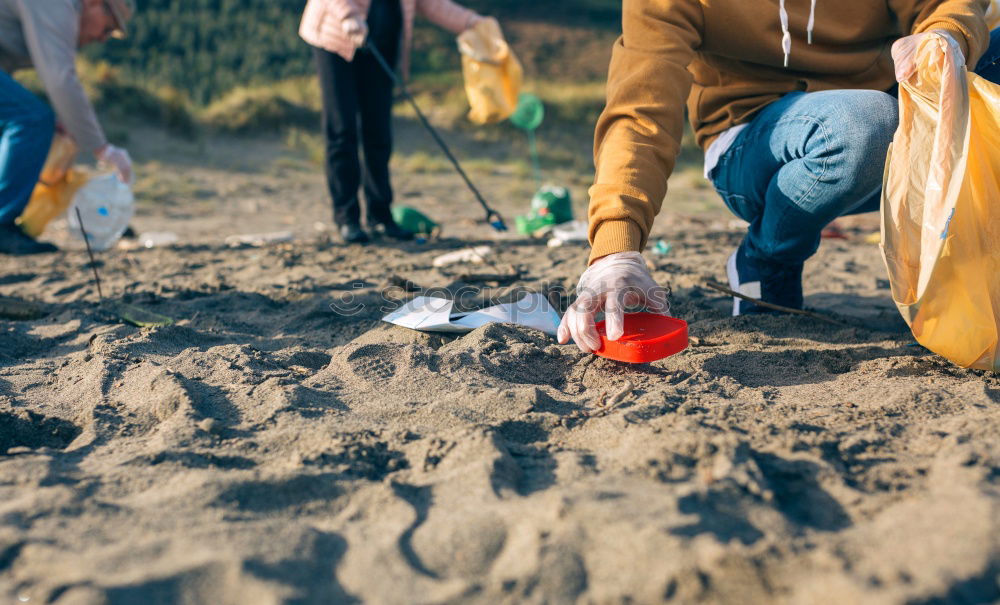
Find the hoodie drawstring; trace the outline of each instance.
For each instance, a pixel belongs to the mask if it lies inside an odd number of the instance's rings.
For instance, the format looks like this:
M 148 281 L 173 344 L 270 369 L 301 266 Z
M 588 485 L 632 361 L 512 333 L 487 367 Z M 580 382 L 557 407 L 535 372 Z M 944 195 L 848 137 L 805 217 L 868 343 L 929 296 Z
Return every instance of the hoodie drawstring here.
M 789 28 L 789 19 L 785 4 L 785 0 L 779 0 L 779 12 L 782 31 L 782 47 L 784 55 L 784 67 L 788 68 L 791 51 L 791 36 Z M 812 40 L 815 21 L 815 12 L 817 0 L 811 0 L 810 13 L 807 28 L 807 38 L 808 44 L 812 45 Z
M 789 29 L 788 16 L 785 6 L 785 0 L 779 0 L 779 12 L 782 31 L 782 42 L 781 42 L 784 55 L 784 67 L 788 68 L 791 49 L 791 37 Z
M 812 36 L 814 28 L 816 4 L 817 0 L 811 0 L 810 14 L 807 27 L 807 34 L 808 44 L 811 45 L 812 43 Z

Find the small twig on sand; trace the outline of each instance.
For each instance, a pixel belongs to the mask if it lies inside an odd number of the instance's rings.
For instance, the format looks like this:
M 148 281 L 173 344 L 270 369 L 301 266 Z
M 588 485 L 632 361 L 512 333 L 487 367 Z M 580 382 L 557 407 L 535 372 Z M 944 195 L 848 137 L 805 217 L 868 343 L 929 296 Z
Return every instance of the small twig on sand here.
M 495 283 L 499 285 L 509 285 L 519 280 L 523 275 L 519 272 L 507 274 L 472 273 L 459 275 L 458 279 L 466 283 Z
M 609 398 L 606 391 L 602 391 L 598 397 L 593 401 L 597 409 L 579 412 L 579 417 L 590 418 L 595 418 L 605 416 L 620 406 L 633 392 L 635 387 L 632 381 L 627 381 L 623 388 Z
M 472 255 L 476 258 L 481 262 L 487 265 L 492 269 L 498 273 L 502 270 L 493 261 L 488 258 L 490 254 L 483 255 L 476 251 L 475 246 L 469 249 Z
M 742 294 L 715 282 L 707 281 L 705 285 L 720 292 L 751 302 L 762 307 L 782 312 L 792 314 L 808 317 L 828 323 L 840 326 L 850 326 L 848 324 L 832 318 L 815 312 L 787 307 L 770 303 Z
M 608 399 L 606 404 L 605 409 L 609 411 L 616 408 L 621 405 L 624 400 L 634 391 L 634 385 L 631 381 L 627 381 L 623 388 L 616 393 L 615 395 Z

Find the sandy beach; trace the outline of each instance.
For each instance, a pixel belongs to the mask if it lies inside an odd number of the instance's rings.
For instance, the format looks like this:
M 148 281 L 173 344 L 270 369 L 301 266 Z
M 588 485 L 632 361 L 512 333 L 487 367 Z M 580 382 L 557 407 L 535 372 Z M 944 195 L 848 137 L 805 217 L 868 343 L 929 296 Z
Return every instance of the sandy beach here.
M 563 305 L 586 261 L 583 243 L 557 247 L 514 235 L 496 239 L 455 174 L 396 169 L 397 197 L 445 223 L 438 242 L 357 247 L 336 243 L 320 170 L 270 140 L 222 140 L 196 148 L 149 132 L 137 152 L 142 176 L 136 231 L 173 231 L 181 239 L 171 247 L 103 252 L 99 266 L 105 296 L 175 318 L 174 326 L 142 329 L 125 324 L 97 297 L 86 255 L 59 227 L 50 236 L 67 251 L 30 260 L 0 257 L 0 295 L 37 302 L 40 318 L 0 321 L 0 598 L 6 603 L 108 604 L 515 603 L 987 603 L 1000 601 L 1000 378 L 956 367 L 916 344 L 891 301 L 879 249 L 865 238 L 878 228 L 875 216 L 847 222 L 848 240 L 827 240 L 806 269 L 806 305 L 840 324 L 793 316 L 729 317 L 732 301 L 705 285 L 725 278 L 724 262 L 741 238 L 740 228 L 705 184 L 677 178 L 653 236 L 674 246 L 667 257 L 648 254 L 655 278 L 672 286 L 672 314 L 690 322 L 691 346 L 681 354 L 647 365 L 631 366 L 594 357 L 528 328 L 494 324 L 461 336 L 417 333 L 379 320 L 414 292 L 399 287 L 399 278 L 421 288 L 464 289 L 471 305 L 541 290 Z M 531 180 L 483 159 L 473 175 L 509 220 L 527 209 Z M 471 245 L 492 245 L 494 265 L 434 267 L 435 256 Z M 564 170 L 546 175 L 572 189 L 578 216 L 584 216 L 588 173 Z M 290 230 L 293 241 L 262 246 L 226 246 L 226 236 Z M 500 271 L 520 274 L 511 284 L 476 280 L 467 274 Z M 415 124 L 400 124 L 401 163 Z

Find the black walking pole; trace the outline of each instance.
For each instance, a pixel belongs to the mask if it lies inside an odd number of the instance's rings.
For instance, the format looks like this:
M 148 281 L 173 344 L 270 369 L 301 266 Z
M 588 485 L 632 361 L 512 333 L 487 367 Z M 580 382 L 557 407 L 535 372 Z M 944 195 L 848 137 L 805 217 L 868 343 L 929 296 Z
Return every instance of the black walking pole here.
M 495 230 L 500 232 L 507 231 L 507 227 L 501 215 L 489 206 L 479 191 L 472 182 L 446 144 L 424 115 L 401 79 L 392 69 L 381 54 L 371 42 L 367 41 L 365 45 L 385 71 L 399 88 L 406 99 L 415 111 L 419 119 L 432 136 L 458 172 L 483 208 L 486 212 L 486 220 Z

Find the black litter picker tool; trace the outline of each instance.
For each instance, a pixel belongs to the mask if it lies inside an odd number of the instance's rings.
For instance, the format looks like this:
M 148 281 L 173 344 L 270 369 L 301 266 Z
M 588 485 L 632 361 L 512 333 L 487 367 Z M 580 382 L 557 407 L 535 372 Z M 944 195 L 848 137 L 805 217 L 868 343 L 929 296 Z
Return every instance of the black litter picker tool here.
M 508 229 L 501 215 L 495 210 L 491 208 L 482 195 L 472 182 L 444 141 L 429 122 L 406 87 L 401 78 L 397 75 L 374 45 L 366 41 L 365 48 L 370 51 L 384 70 L 390 77 L 417 114 L 419 119 L 451 162 L 486 213 L 486 220 L 497 232 L 504 232 Z
M 109 301 L 104 297 L 96 261 L 79 207 L 75 208 L 75 210 L 81 232 L 91 264 L 99 298 L 99 303 L 104 306 L 106 302 L 109 310 L 122 320 L 136 327 L 145 328 L 170 326 L 174 324 L 174 319 L 123 302 Z M 4 310 L 0 305 L 0 311 Z

